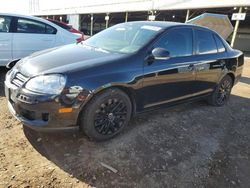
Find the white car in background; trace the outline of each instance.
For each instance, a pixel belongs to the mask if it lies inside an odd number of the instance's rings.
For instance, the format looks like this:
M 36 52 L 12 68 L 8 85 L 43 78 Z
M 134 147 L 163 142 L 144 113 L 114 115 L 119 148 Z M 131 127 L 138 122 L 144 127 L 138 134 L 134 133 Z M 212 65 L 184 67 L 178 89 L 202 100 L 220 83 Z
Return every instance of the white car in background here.
M 41 18 L 34 17 L 15 14 L 5 13 L 0 13 L 0 66 L 4 66 L 11 62 L 17 61 L 22 58 L 29 55 L 34 52 L 58 46 L 79 42 L 79 36 L 72 33 L 56 25 L 51 22 Z

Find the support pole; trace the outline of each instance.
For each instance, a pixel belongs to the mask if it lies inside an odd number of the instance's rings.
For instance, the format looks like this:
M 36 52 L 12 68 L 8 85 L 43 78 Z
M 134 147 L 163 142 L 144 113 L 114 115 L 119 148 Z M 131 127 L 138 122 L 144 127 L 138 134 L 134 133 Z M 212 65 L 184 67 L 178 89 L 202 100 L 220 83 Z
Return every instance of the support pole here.
M 71 15 L 67 15 L 68 19 L 68 23 L 74 28 L 78 29 L 79 31 L 80 27 L 80 15 L 78 14 L 69 14 Z
M 106 28 L 108 28 L 108 20 L 106 20 Z
M 190 10 L 188 9 L 186 14 L 186 18 L 185 22 L 187 22 L 189 20 Z
M 92 37 L 93 33 L 93 14 L 91 14 L 91 23 L 90 34 Z
M 108 28 L 109 20 L 109 14 L 106 14 L 105 18 L 106 22 L 106 30 Z
M 128 20 L 128 12 L 126 12 L 125 17 L 125 22 L 129 21 Z
M 241 21 L 237 20 L 236 21 L 233 34 L 231 42 L 231 47 L 235 46 L 234 45 L 235 40 L 237 33 L 238 28 L 239 26 L 239 22 Z M 239 13 L 243 12 L 242 11 L 242 6 L 241 8 L 240 6 L 238 14 Z

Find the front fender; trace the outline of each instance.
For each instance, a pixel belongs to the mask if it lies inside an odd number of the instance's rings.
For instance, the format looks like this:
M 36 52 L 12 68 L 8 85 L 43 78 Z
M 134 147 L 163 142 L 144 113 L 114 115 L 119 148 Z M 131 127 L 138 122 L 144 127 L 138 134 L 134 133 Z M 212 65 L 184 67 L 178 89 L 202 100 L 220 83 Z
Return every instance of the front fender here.
M 126 75 L 128 74 L 122 74 L 116 73 L 112 75 L 110 75 L 110 74 L 106 76 L 91 77 L 82 79 L 82 87 L 84 88 L 83 93 L 84 91 L 84 100 L 79 107 L 79 114 L 87 104 L 97 95 L 103 91 L 109 89 L 116 88 L 120 89 L 126 93 L 130 98 L 132 103 L 133 103 L 133 110 L 134 112 L 138 105 L 138 100 L 136 99 L 140 97 L 138 93 L 142 86 L 143 77 L 140 75 L 137 76 L 132 74 Z M 116 80 L 115 82 L 113 81 Z

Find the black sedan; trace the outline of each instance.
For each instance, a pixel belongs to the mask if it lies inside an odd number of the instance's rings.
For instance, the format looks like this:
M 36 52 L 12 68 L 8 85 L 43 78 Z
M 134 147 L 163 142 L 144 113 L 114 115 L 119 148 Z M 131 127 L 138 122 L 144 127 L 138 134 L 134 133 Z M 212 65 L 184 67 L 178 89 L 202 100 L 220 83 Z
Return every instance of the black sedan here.
M 142 21 L 118 24 L 95 35 L 84 42 L 51 49 L 39 52 L 20 60 L 6 75 L 5 90 L 9 108 L 13 115 L 25 125 L 36 130 L 50 130 L 79 128 L 84 131 L 86 135 L 95 140 L 103 140 L 108 139 L 116 135 L 126 126 L 133 115 L 161 107 L 165 107 L 191 100 L 206 99 L 214 106 L 222 106 L 228 101 L 232 87 L 236 84 L 241 76 L 244 60 L 244 56 L 242 52 L 231 48 L 217 33 L 206 28 L 185 24 L 170 22 L 156 22 Z

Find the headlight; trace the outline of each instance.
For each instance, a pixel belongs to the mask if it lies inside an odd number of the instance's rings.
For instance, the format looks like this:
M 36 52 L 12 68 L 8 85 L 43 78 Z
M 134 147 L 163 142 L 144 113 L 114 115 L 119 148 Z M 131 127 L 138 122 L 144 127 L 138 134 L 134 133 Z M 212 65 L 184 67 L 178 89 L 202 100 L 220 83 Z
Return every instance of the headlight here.
M 31 91 L 48 94 L 60 94 L 65 86 L 66 82 L 66 77 L 60 74 L 52 74 L 50 75 L 43 75 L 35 77 L 31 79 L 26 83 L 25 88 Z
M 8 81 L 10 81 L 12 70 L 9 70 L 6 74 L 5 76 L 5 80 Z
M 5 80 L 7 81 L 11 81 L 11 80 L 17 72 L 18 72 L 16 68 L 15 67 L 13 68 L 6 73 Z

